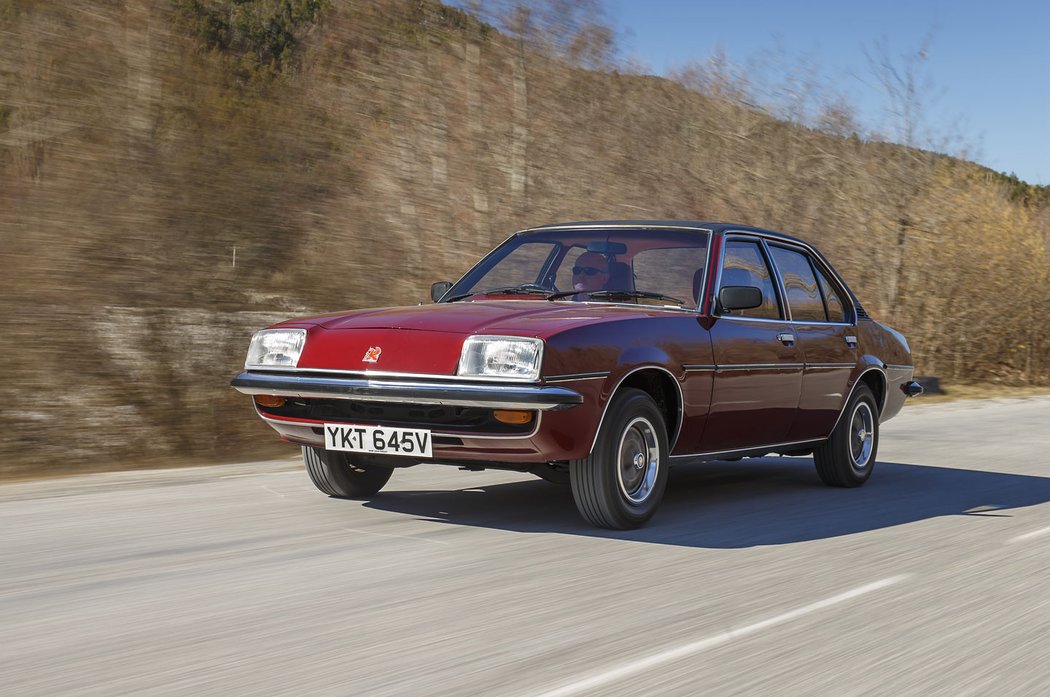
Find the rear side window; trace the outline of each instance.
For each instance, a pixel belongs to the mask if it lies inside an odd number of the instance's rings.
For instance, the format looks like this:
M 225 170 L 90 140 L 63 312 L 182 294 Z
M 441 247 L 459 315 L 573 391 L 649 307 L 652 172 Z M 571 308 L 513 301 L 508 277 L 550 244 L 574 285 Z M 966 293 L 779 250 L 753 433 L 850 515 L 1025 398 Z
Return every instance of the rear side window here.
M 777 246 L 770 246 L 771 253 L 782 280 L 786 295 L 787 304 L 790 310 L 792 320 L 803 322 L 828 322 L 823 300 L 816 276 L 810 261 L 806 255 L 797 251 Z
M 782 318 L 776 293 L 769 267 L 758 243 L 753 241 L 731 239 L 727 242 L 721 276 L 720 287 L 731 286 L 753 286 L 761 289 L 763 296 L 763 304 L 757 308 L 734 311 L 733 316 L 773 319 Z

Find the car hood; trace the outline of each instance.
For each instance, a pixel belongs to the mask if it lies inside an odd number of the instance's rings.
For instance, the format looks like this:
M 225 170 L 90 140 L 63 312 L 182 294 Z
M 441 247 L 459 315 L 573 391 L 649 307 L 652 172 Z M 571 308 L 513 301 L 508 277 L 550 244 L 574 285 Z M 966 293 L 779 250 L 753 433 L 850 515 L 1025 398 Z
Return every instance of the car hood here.
M 441 332 L 460 334 L 509 334 L 544 337 L 565 329 L 597 322 L 645 316 L 667 311 L 652 307 L 603 303 L 583 303 L 515 300 L 448 303 L 363 310 L 293 319 L 275 326 L 318 326 L 328 330 L 373 329 L 394 329 Z
M 307 328 L 307 340 L 298 364 L 299 369 L 358 371 L 443 375 L 455 375 L 463 342 L 468 335 L 499 334 L 534 337 L 545 339 L 556 333 L 584 325 L 647 316 L 668 311 L 645 306 L 523 300 L 449 303 L 365 310 L 293 319 L 274 326 Z

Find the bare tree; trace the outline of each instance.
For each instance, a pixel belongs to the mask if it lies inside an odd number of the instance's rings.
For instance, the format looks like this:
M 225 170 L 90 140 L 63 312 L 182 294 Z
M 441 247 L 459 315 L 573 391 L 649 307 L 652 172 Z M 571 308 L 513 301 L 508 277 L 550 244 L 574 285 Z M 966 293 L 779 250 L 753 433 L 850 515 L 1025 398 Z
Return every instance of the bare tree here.
M 464 5 L 467 10 L 493 23 L 519 41 L 523 47 L 590 69 L 606 69 L 615 65 L 617 48 L 616 34 L 600 0 L 471 0 Z
M 901 306 L 905 291 L 905 262 L 907 258 L 910 238 L 914 231 L 913 203 L 932 174 L 934 163 L 929 152 L 919 149 L 926 143 L 925 130 L 928 126 L 926 110 L 933 88 L 925 69 L 932 42 L 932 34 L 927 34 L 917 49 L 893 57 L 887 38 L 877 40 L 871 49 L 865 49 L 870 71 L 883 93 L 887 120 L 886 126 L 892 132 L 891 139 L 902 146 L 886 150 L 884 186 L 891 208 L 892 241 L 885 287 L 884 301 L 893 321 L 898 321 L 901 315 Z

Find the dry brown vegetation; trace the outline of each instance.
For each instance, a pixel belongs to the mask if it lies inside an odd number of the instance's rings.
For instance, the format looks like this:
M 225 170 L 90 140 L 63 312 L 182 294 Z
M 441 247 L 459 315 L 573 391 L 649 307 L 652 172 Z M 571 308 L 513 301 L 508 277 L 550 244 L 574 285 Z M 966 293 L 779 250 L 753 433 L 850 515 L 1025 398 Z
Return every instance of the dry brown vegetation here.
M 0 392 L 0 473 L 22 474 L 98 464 L 248 457 L 274 451 L 272 435 L 227 381 L 238 370 L 252 330 L 300 312 L 419 302 L 433 280 L 454 278 L 513 229 L 557 220 L 595 218 L 725 219 L 784 230 L 819 244 L 873 314 L 910 337 L 920 370 L 950 379 L 1038 385 L 1050 382 L 1050 336 L 1039 319 L 1050 314 L 1050 212 L 1038 201 L 1017 198 L 1003 178 L 967 162 L 841 134 L 804 128 L 665 79 L 586 69 L 427 0 L 260 0 L 248 10 L 234 0 L 70 0 L 66 2 L 0 0 L 0 252 L 5 281 L 0 306 L 8 353 Z M 589 26 L 587 64 L 600 64 L 601 33 Z M 259 37 L 280 35 L 279 50 L 259 50 Z

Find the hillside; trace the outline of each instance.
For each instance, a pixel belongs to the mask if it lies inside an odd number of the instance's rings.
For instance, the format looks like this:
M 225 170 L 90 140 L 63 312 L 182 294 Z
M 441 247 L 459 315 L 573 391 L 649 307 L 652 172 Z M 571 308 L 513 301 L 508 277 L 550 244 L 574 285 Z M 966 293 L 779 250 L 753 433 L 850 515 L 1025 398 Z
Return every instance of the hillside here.
M 529 49 L 462 13 L 425 0 L 264 0 L 253 10 L 231 0 L 70 0 L 60 3 L 0 0 L 0 260 L 6 273 L 0 313 L 12 351 L 0 389 L 0 474 L 17 474 L 121 462 L 148 466 L 177 460 L 243 458 L 277 452 L 272 435 L 227 383 L 240 366 L 252 330 L 299 312 L 420 302 L 432 281 L 455 278 L 495 243 L 520 227 L 565 219 L 610 218 L 726 219 L 795 233 L 820 245 L 873 314 L 907 333 L 923 374 L 1024 384 L 1050 383 L 1050 336 L 1034 318 L 1050 314 L 1050 213 L 1044 191 L 948 157 L 804 129 L 660 78 L 584 70 Z

